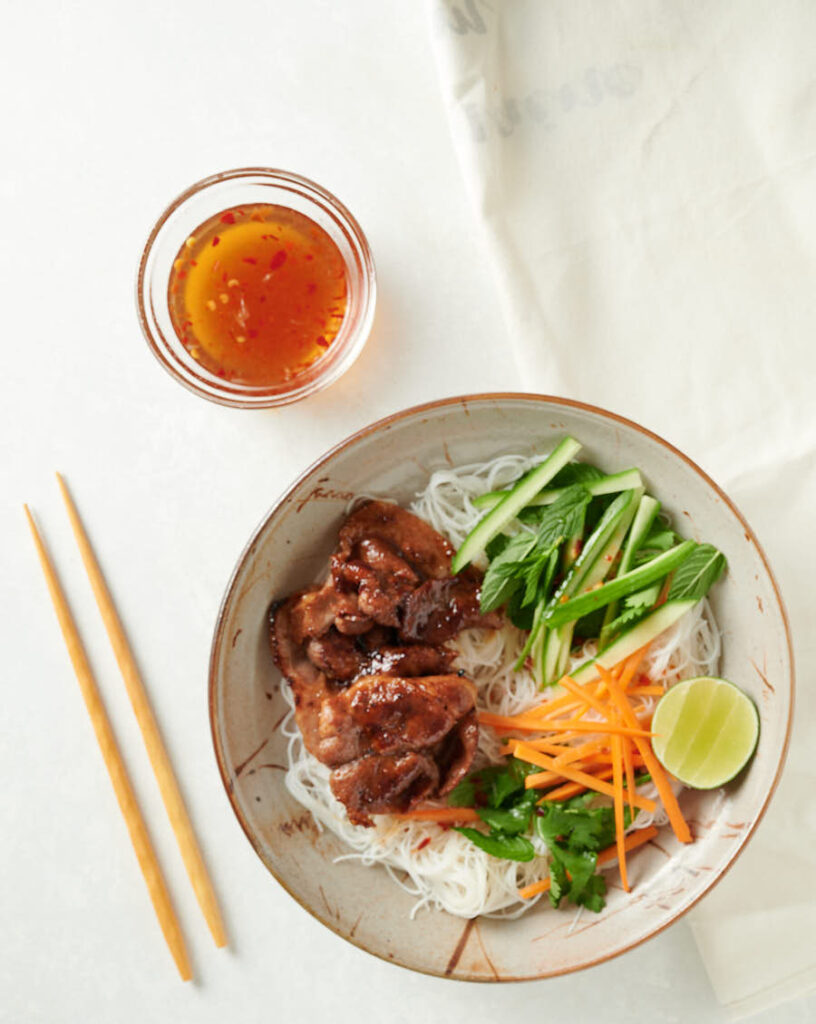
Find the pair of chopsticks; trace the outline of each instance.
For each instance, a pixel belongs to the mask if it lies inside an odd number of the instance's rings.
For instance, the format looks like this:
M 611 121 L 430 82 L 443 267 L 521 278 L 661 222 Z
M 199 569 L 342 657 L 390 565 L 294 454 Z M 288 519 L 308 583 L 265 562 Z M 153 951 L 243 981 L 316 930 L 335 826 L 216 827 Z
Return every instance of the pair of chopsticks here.
M 76 508 L 62 477 L 56 474 L 73 531 L 149 757 L 185 866 L 200 907 L 217 946 L 225 947 L 227 939 L 216 897 L 184 802 L 145 689 L 110 593 Z M 192 972 L 183 935 L 159 864 L 75 622 L 52 561 L 27 505 L 25 511 L 58 620 L 92 725 L 160 925 L 182 980 L 191 980 Z

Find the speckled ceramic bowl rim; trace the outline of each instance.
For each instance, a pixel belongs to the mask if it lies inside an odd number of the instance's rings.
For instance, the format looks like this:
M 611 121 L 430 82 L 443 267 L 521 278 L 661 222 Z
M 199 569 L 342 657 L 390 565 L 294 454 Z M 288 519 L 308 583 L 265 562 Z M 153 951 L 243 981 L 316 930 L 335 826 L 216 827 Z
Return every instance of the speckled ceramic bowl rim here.
M 266 860 L 230 789 L 228 770 L 218 740 L 215 711 L 215 683 L 220 650 L 224 641 L 226 610 L 232 598 L 238 578 L 260 535 L 270 520 L 306 478 L 348 447 L 394 423 L 441 408 L 461 405 L 466 411 L 469 403 L 516 401 L 552 404 L 591 413 L 612 423 L 622 424 L 650 438 L 694 470 L 728 507 L 740 523 L 749 542 L 755 547 L 771 583 L 783 622 L 790 667 L 790 700 L 783 747 L 775 774 L 759 811 L 726 865 L 697 898 L 650 932 L 621 948 L 576 966 L 548 974 L 513 977 L 454 979 L 494 983 L 544 980 L 598 965 L 625 953 L 657 935 L 676 922 L 712 890 L 731 868 L 760 823 L 781 778 L 790 742 L 795 696 L 795 668 L 789 621 L 777 581 L 758 539 L 737 506 L 709 475 L 679 449 L 654 432 L 623 416 L 590 404 L 551 395 L 525 392 L 487 392 L 446 398 L 412 406 L 383 418 L 354 433 L 331 448 L 300 474 L 280 496 L 253 533 L 238 560 L 219 608 L 211 651 L 208 688 L 208 703 L 211 731 L 217 763 L 228 800 L 245 834 L 261 860 L 280 885 L 301 907 L 343 939 L 386 962 L 435 977 L 448 978 L 450 973 L 422 970 L 395 959 L 388 959 L 338 930 L 329 918 L 322 916 L 300 900 Z

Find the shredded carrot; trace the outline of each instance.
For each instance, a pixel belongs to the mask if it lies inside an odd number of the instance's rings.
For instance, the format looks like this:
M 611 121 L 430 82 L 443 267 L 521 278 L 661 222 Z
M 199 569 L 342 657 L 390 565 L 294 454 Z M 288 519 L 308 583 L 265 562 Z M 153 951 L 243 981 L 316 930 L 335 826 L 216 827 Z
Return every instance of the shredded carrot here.
M 530 899 L 538 895 L 548 891 L 551 887 L 551 879 L 549 877 L 530 884 L 517 890 L 518 897 L 521 899 Z
M 516 757 L 529 763 L 534 764 L 574 782 L 581 783 L 585 788 L 594 790 L 607 796 L 614 797 L 614 788 L 606 782 L 592 775 L 569 766 L 561 765 L 554 769 L 554 763 L 553 759 L 528 747 L 522 743 L 517 743 L 515 753 Z M 646 808 L 643 804 L 650 804 L 654 808 L 653 803 L 636 795 L 632 797 L 636 806 Z M 535 775 L 530 775 L 525 780 L 525 788 L 535 788 Z
M 615 725 L 604 722 L 590 722 L 572 719 L 558 726 L 549 725 L 546 731 L 557 732 L 561 730 L 602 734 L 635 736 L 645 738 L 650 738 L 653 734 L 650 730 L 637 727 L 638 723 L 635 720 L 635 727 Z
M 570 766 L 573 770 L 585 772 L 599 778 L 608 778 L 612 775 L 604 775 L 608 766 L 611 767 L 611 755 L 602 759 L 590 757 L 580 760 L 570 762 Z M 555 770 L 532 773 L 528 776 L 529 782 L 526 782 L 526 788 L 542 788 L 562 782 L 565 777 L 561 770 Z M 584 790 L 587 787 L 579 787 Z
M 592 698 L 597 698 L 605 693 L 605 683 L 597 681 L 582 685 L 576 684 L 571 680 L 577 689 L 571 689 L 565 685 L 563 678 L 558 682 L 567 692 L 559 697 L 546 701 L 534 708 L 528 710 L 525 714 L 534 714 L 547 719 L 560 717 L 568 713 L 574 712 L 587 707 L 590 703 Z
M 570 749 L 569 744 L 570 742 L 580 738 L 584 738 L 586 734 L 583 732 L 571 731 L 573 732 L 562 732 L 555 736 L 550 736 L 545 739 L 526 738 L 516 737 L 515 740 L 506 740 L 503 742 L 510 742 L 521 741 L 533 745 L 540 743 L 547 743 L 556 746 L 560 746 L 566 749 Z
M 537 751 L 553 755 L 557 764 L 568 763 L 585 758 L 609 747 L 609 740 L 606 736 L 577 745 L 571 746 L 541 739 L 514 739 L 505 741 L 509 747 L 508 753 L 514 753 L 516 744 L 520 743 Z
M 625 837 L 624 844 L 625 852 L 631 852 L 650 841 L 657 835 L 658 829 L 654 826 L 649 826 L 631 833 Z M 549 877 L 519 889 L 518 896 L 522 899 L 529 899 L 549 890 L 551 885 Z M 615 858 L 619 853 L 618 846 L 614 844 L 599 852 L 597 860 L 598 864 L 605 863 Z
M 541 732 L 545 731 L 540 720 L 529 714 L 521 714 L 514 716 L 503 716 L 490 712 L 479 711 L 478 718 L 480 723 L 497 728 L 502 728 L 512 731 L 528 731 Z
M 616 843 L 622 884 L 625 891 L 629 891 L 628 879 L 626 870 L 625 851 L 624 841 L 625 837 L 624 814 L 623 799 L 624 801 L 622 763 L 621 738 L 613 735 L 612 740 L 613 766 L 614 815 L 616 834 Z M 631 790 L 629 796 L 630 803 L 634 799 Z
M 591 755 L 587 755 L 586 759 L 588 763 L 602 765 L 612 765 L 612 756 L 611 751 L 600 751 Z M 639 753 L 632 753 L 632 766 L 643 767 L 644 763 Z M 629 737 L 621 737 L 624 741 L 624 750 L 626 749 L 625 744 Z M 624 766 L 626 762 L 624 757 Z
M 540 806 L 548 802 L 565 801 L 586 791 L 588 787 L 576 782 L 570 782 L 549 791 L 536 803 Z M 652 814 L 656 808 L 656 803 L 651 799 L 638 795 L 633 798 L 633 805 Z M 613 775 L 612 766 L 599 770 L 592 771 L 595 778 L 606 781 L 610 780 Z M 535 779 L 537 774 L 532 774 L 528 778 Z
M 633 697 L 648 696 L 661 696 L 666 692 L 664 687 L 659 685 L 646 685 L 642 686 L 634 687 L 627 691 L 627 696 Z
M 634 736 L 634 740 L 657 789 L 674 831 L 679 841 L 686 843 L 693 842 L 693 837 L 680 809 L 665 772 L 652 751 L 650 744 L 645 742 L 640 736 Z M 620 686 L 603 667 L 599 666 L 600 671 L 610 689 L 610 693 L 617 704 L 625 721 L 630 724 L 637 721 L 633 710 Z
M 634 818 L 634 807 L 631 797 L 635 790 L 633 743 L 627 736 L 622 739 L 622 752 L 626 781 L 626 785 L 630 814 L 631 818 Z
M 641 664 L 648 648 L 647 644 L 627 658 L 623 665 L 619 680 L 620 689 L 625 693 Z
M 410 811 L 394 814 L 396 818 L 407 821 L 412 820 L 435 822 L 441 824 L 448 824 L 464 822 L 474 822 L 480 820 L 476 810 L 472 808 L 441 807 L 433 807 L 429 808 L 418 808 Z
M 603 722 L 588 722 L 581 719 L 571 719 L 561 723 L 544 723 L 526 714 L 521 714 L 514 716 L 502 716 L 491 712 L 479 711 L 478 720 L 482 724 L 509 731 L 548 732 L 574 732 L 603 734 L 605 733 L 646 737 L 652 735 L 649 731 L 638 728 L 636 723 L 635 727 L 614 725 Z
M 556 743 L 550 740 L 538 739 L 532 739 L 521 741 L 517 739 L 506 739 L 505 742 L 510 748 L 508 752 L 512 752 L 514 748 L 514 744 L 518 742 L 525 742 L 528 746 L 545 753 L 561 756 L 579 748 L 575 747 L 570 747 L 560 743 Z
M 567 708 L 573 708 L 578 706 L 583 703 L 583 699 L 577 701 L 569 691 L 557 697 L 552 698 L 541 703 L 527 713 L 550 716 L 556 712 L 561 713 Z
M 605 737 L 598 739 L 589 741 L 576 746 L 569 747 L 562 753 L 557 753 L 555 759 L 555 764 L 568 764 L 575 760 L 582 759 L 591 754 L 596 755 L 609 747 L 609 739 Z M 529 746 L 534 746 L 535 741 L 532 742 Z
M 520 899 L 530 899 L 538 895 L 548 891 L 551 887 L 551 879 L 548 877 L 518 889 L 517 894 Z
M 525 788 L 529 789 L 536 788 L 542 788 L 557 783 L 565 777 L 556 771 L 544 771 L 537 773 L 533 773 L 526 778 L 525 783 Z M 584 767 L 580 765 L 577 767 Z
M 537 803 L 540 805 L 546 802 L 566 800 L 581 793 L 586 791 L 586 787 L 580 783 L 570 782 L 545 794 Z M 607 780 L 612 778 L 612 770 L 611 767 L 595 773 L 596 777 L 603 780 Z M 535 778 L 535 774 L 528 777 Z
M 566 689 L 580 697 L 590 706 L 601 714 L 608 719 L 608 709 L 604 707 L 596 696 L 579 686 L 570 676 L 566 675 L 560 680 L 560 684 Z

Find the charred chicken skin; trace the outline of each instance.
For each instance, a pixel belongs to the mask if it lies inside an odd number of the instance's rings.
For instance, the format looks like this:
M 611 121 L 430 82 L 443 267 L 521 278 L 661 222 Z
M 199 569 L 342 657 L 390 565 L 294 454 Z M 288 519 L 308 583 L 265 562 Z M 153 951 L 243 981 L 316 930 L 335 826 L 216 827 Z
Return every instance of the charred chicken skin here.
M 473 569 L 453 578 L 449 570 L 453 551 L 447 541 L 424 521 L 394 504 L 371 500 L 359 506 L 343 524 L 326 583 L 295 594 L 272 608 L 269 633 L 275 662 L 293 689 L 296 719 L 308 751 L 332 768 L 331 789 L 354 824 L 371 825 L 371 814 L 407 811 L 421 801 L 448 793 L 470 768 L 478 741 L 474 683 L 450 669 L 456 653 L 443 644 L 468 627 L 495 628 L 500 617 L 479 613 L 480 575 Z

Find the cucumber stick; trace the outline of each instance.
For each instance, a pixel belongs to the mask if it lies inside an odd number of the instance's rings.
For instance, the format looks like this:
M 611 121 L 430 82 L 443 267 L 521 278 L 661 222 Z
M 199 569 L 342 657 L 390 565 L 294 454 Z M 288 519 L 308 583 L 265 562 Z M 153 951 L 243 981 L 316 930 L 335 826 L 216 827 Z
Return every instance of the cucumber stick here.
M 580 684 L 591 682 L 599 676 L 598 664 L 610 670 L 616 665 L 639 650 L 677 622 L 686 613 L 697 604 L 697 599 L 679 599 L 666 603 L 621 636 L 595 658 L 585 663 L 571 673 L 571 677 Z
M 550 686 L 564 674 L 560 669 L 561 665 L 567 661 L 572 637 L 572 623 L 562 629 L 544 629 L 540 631 L 540 637 L 533 646 L 533 664 L 536 669 L 537 680 L 540 686 Z M 535 652 L 537 646 L 540 651 L 540 657 L 536 658 Z
M 637 469 L 629 469 L 618 473 L 597 478 L 582 484 L 594 496 L 611 494 L 626 490 L 642 487 L 642 479 Z M 527 503 L 527 507 L 548 505 L 554 503 L 566 488 L 543 489 L 533 496 Z M 492 508 L 511 492 L 506 490 L 499 490 L 490 492 L 473 499 L 473 505 L 478 508 Z
M 633 522 L 632 527 L 623 550 L 618 571 L 619 576 L 626 574 L 631 567 L 638 550 L 642 545 L 660 509 L 660 503 L 648 494 L 642 494 Z M 617 613 L 619 603 L 617 599 L 609 603 L 604 619 L 604 629 L 614 619 Z
M 614 558 L 632 521 L 640 494 L 633 489 L 622 493 L 610 504 L 563 582 L 550 601 L 549 608 L 553 608 L 565 598 L 570 598 L 586 587 L 604 578 L 610 569 Z
M 623 512 L 615 528 L 604 547 L 600 550 L 593 563 L 589 566 L 579 587 L 573 588 L 569 597 L 574 597 L 578 589 L 585 590 L 603 581 L 612 569 L 617 555 L 636 514 L 639 500 L 643 493 L 641 489 L 634 489 L 630 493 L 629 501 L 624 505 Z
M 642 491 L 630 490 L 619 495 L 608 508 L 564 581 L 543 612 L 542 621 L 546 628 L 548 618 L 564 599 L 568 599 L 581 590 L 603 580 L 612 567 L 616 555 L 632 522 Z M 564 674 L 572 642 L 574 621 L 568 621 L 562 628 L 547 629 L 539 665 L 539 683 L 544 686 L 552 684 Z M 523 657 L 518 661 L 523 664 Z
M 595 589 L 580 594 L 572 599 L 558 605 L 546 619 L 548 624 L 555 627 L 582 617 L 612 601 L 638 590 L 661 579 L 677 568 L 697 547 L 696 541 L 687 540 L 645 564 Z
M 642 545 L 660 509 L 660 503 L 648 494 L 644 494 L 640 500 L 630 533 L 623 551 L 619 571 L 621 575 L 629 571 L 637 552 Z
M 572 437 L 568 436 L 563 439 L 546 460 L 524 478 L 503 497 L 501 501 L 492 508 L 468 535 L 454 557 L 451 568 L 453 574 L 458 573 L 483 552 L 488 543 L 502 531 L 530 501 L 560 470 L 572 460 L 581 448 L 581 444 Z

